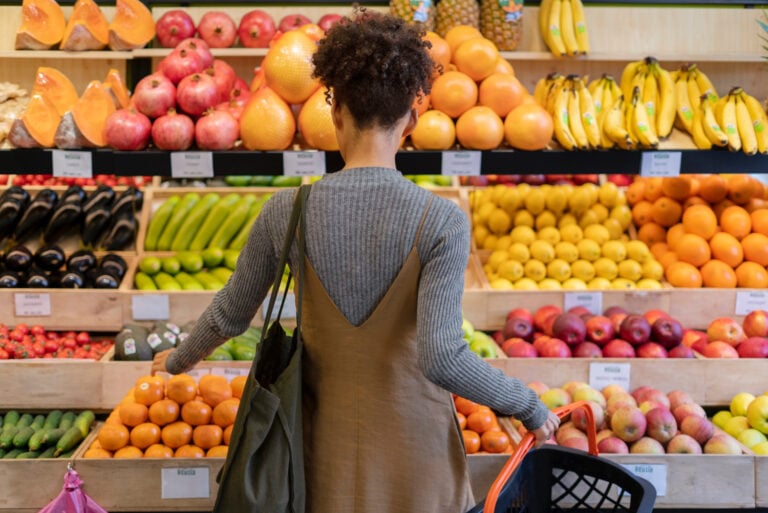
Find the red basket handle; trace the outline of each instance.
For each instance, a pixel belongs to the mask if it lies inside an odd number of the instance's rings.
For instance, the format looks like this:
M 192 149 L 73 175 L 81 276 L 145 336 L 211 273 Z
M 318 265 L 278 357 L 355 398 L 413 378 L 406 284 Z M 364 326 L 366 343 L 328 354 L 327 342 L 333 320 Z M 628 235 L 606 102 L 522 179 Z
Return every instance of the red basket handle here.
M 522 439 L 505 464 L 491 486 L 484 503 L 483 512 L 488 513 L 494 513 L 499 495 L 503 487 L 513 474 L 526 455 L 534 445 L 535 437 L 532 432 L 526 432 Z M 585 412 L 587 423 L 587 430 L 588 452 L 594 456 L 598 455 L 596 435 L 597 431 L 591 404 L 586 401 L 578 401 L 552 410 L 561 419 L 567 416 L 576 409 L 583 408 Z

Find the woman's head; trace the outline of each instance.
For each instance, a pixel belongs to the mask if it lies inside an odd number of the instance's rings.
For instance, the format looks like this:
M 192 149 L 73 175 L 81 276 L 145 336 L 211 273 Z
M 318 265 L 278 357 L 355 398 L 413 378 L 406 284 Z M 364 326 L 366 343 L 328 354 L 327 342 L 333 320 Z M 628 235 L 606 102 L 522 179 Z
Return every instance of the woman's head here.
M 434 65 L 427 51 L 430 44 L 422 39 L 423 30 L 416 26 L 406 24 L 403 20 L 379 13 L 360 10 L 357 15 L 335 24 L 319 42 L 317 52 L 313 55 L 314 73 L 321 83 L 332 90 L 336 102 L 348 108 L 358 129 L 362 130 L 373 127 L 389 128 L 409 112 L 418 93 L 428 94 Z

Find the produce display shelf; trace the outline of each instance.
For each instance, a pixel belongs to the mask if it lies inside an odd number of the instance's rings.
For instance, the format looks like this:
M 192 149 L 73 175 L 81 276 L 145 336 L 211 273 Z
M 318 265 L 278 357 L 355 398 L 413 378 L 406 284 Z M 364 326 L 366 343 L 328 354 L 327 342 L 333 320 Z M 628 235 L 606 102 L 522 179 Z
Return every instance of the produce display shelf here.
M 761 508 L 768 508 L 768 457 L 755 457 L 755 472 L 756 494 L 756 507 Z
M 0 460 L 0 510 L 18 513 L 37 512 L 60 493 L 68 466 L 73 462 L 73 458 L 67 459 L 35 459 L 13 460 Z
M 108 50 L 100 51 L 74 51 L 52 50 L 25 50 L 21 51 L 11 50 L 0 50 L 0 59 L 24 59 L 37 60 L 41 59 L 92 60 L 129 60 L 135 57 L 134 52 L 130 51 L 112 51 Z
M 733 62 L 744 63 L 760 63 L 765 61 L 761 55 L 738 52 L 724 54 L 688 53 L 684 54 L 674 53 L 662 53 L 656 52 L 652 55 L 661 62 L 729 63 Z M 590 62 L 624 62 L 636 60 L 638 56 L 636 52 L 625 52 L 594 52 L 573 58 L 575 62 L 583 61 Z M 502 57 L 513 62 L 518 61 L 562 61 L 550 52 L 538 51 L 514 51 L 510 52 L 501 52 Z
M 77 290 L 65 289 L 17 288 L 0 290 L 0 319 L 9 326 L 24 323 L 29 325 L 40 324 L 51 330 L 64 330 L 73 329 L 91 331 L 118 331 L 123 323 L 123 299 L 117 289 L 83 289 Z

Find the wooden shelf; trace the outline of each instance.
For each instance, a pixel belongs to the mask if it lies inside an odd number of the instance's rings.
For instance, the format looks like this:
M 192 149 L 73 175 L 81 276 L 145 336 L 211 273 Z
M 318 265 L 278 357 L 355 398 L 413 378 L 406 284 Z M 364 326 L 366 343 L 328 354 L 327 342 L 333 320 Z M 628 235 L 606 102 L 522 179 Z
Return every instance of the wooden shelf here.
M 5 50 L 0 52 L 0 59 L 30 59 L 34 60 L 47 59 L 54 59 L 97 60 L 129 60 L 135 57 L 134 52 L 128 51 L 113 51 L 109 50 L 97 51 L 72 52 L 56 50 L 45 50 L 41 51 L 29 50 Z
M 519 61 L 549 61 L 566 63 L 581 62 L 618 62 L 625 63 L 637 60 L 646 56 L 633 52 L 598 52 L 572 57 L 557 57 L 547 51 L 512 51 L 510 52 L 501 52 L 502 57 L 512 62 Z M 706 54 L 690 53 L 686 54 L 672 53 L 653 53 L 652 55 L 662 63 L 680 63 L 684 62 L 707 63 L 766 63 L 765 58 L 760 55 L 740 53 L 722 54 Z
M 249 48 L 234 47 L 230 48 L 215 48 L 210 50 L 215 58 L 226 58 L 230 57 L 237 58 L 243 58 L 264 57 L 267 52 L 267 48 Z M 169 54 L 172 50 L 171 48 L 144 48 L 135 50 L 131 52 L 133 58 L 162 58 Z

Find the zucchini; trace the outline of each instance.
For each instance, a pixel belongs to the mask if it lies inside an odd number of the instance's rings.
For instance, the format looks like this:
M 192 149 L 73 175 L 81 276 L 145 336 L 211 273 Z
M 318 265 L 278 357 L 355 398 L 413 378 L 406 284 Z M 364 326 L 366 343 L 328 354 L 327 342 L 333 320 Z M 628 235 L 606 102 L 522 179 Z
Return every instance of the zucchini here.
M 156 250 L 158 241 L 166 225 L 170 219 L 176 206 L 180 200 L 180 196 L 171 196 L 159 207 L 150 220 L 145 238 L 144 249 L 150 251 Z
M 184 195 L 174 209 L 170 218 L 164 227 L 160 236 L 157 242 L 157 251 L 166 251 L 170 250 L 173 241 L 180 227 L 193 208 L 200 201 L 200 195 L 195 192 L 189 192 Z
M 63 454 L 76 448 L 79 443 L 83 440 L 84 436 L 79 427 L 73 425 L 73 426 L 68 429 L 56 444 L 56 449 L 54 452 L 54 457 L 59 457 Z
M 235 204 L 226 219 L 224 219 L 207 246 L 224 249 L 228 248 L 230 242 L 236 235 L 247 219 L 252 205 L 257 199 L 254 194 L 246 194 Z
M 240 200 L 241 196 L 239 193 L 229 193 L 219 200 L 211 209 L 189 245 L 189 250 L 202 250 L 206 248 L 220 226 L 227 218 L 234 205 Z
M 219 194 L 214 193 L 206 193 L 190 211 L 179 228 L 171 244 L 171 250 L 176 251 L 180 251 L 187 250 L 211 210 L 220 200 Z

